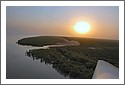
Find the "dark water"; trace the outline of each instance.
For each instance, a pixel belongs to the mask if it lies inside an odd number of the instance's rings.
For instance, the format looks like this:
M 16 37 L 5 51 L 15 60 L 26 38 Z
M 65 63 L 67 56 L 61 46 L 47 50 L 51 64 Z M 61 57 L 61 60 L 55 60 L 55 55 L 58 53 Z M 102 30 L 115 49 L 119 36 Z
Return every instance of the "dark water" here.
M 28 50 L 32 47 L 25 46 L 21 46 L 17 44 L 16 45 L 17 40 L 21 39 L 20 38 L 26 37 L 28 36 L 24 36 L 16 35 L 17 36 L 11 35 L 7 35 L 6 51 L 7 56 L 6 57 L 6 78 L 9 79 L 64 79 L 69 77 L 65 77 L 59 73 L 54 69 L 53 69 L 51 65 L 46 65 L 45 63 L 41 63 L 40 60 L 34 60 L 31 58 L 26 56 L 25 54 L 26 50 Z

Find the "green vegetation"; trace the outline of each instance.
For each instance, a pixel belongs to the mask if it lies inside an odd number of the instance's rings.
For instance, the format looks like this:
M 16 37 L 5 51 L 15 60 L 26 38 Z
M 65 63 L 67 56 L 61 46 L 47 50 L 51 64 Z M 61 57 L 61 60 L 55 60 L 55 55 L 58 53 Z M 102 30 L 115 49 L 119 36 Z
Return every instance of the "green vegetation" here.
M 33 37 L 25 38 L 18 40 L 18 42 L 17 43 L 21 45 L 26 45 L 35 46 L 39 46 L 37 47 L 41 46 L 55 44 L 56 42 L 60 42 L 63 41 L 63 38 L 55 36 L 40 36 L 36 37 Z
M 54 69 L 55 69 L 61 74 L 65 76 L 69 76 L 69 78 L 82 79 L 91 79 L 93 75 L 96 65 L 98 60 L 104 60 L 112 64 L 117 67 L 119 67 L 119 42 L 115 40 L 109 40 L 93 39 L 85 38 L 61 37 L 52 37 L 52 35 L 49 39 L 49 36 L 40 36 L 42 37 L 25 38 L 18 41 L 18 44 L 27 45 L 38 46 L 42 46 L 47 44 L 48 46 L 48 43 L 51 44 L 57 43 L 59 40 L 59 42 L 63 41 L 64 38 L 68 40 L 74 40 L 80 42 L 80 45 L 76 46 L 71 46 L 57 47 L 59 48 L 54 47 L 50 49 L 33 49 L 26 52 L 27 56 L 28 56 L 34 59 L 32 60 L 36 60 L 40 59 L 41 61 L 41 63 L 50 64 L 51 64 Z M 33 42 L 34 40 L 35 42 L 35 43 Z M 43 42 L 42 44 L 40 43 Z M 45 40 L 42 40 L 43 39 Z

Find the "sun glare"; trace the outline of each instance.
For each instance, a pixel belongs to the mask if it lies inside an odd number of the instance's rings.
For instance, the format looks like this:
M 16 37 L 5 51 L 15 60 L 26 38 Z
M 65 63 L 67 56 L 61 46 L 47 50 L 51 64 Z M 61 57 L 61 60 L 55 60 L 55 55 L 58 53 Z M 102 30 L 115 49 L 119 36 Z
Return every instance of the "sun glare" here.
M 89 32 L 91 28 L 91 26 L 88 22 L 82 21 L 80 21 L 76 23 L 73 27 L 75 31 L 81 34 Z

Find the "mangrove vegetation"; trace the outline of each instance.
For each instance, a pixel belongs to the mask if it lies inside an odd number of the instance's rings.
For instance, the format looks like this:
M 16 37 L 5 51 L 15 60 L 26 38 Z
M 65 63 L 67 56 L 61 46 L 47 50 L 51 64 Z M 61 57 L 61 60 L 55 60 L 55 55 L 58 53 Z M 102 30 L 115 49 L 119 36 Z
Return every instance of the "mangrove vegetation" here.
M 37 47 L 46 45 L 61 44 L 67 44 L 68 41 L 76 41 L 80 43 L 79 45 L 66 46 L 62 47 L 52 47 L 49 49 L 31 49 L 26 51 L 26 55 L 34 60 L 40 60 L 41 63 L 49 64 L 52 65 L 53 68 L 57 70 L 57 72 L 58 72 L 66 77 L 68 76 L 69 78 L 78 79 L 91 79 L 93 75 L 96 65 L 98 60 L 104 60 L 112 64 L 117 67 L 119 67 L 119 42 L 116 40 L 111 40 L 95 39 L 85 38 L 67 37 L 49 36 L 40 36 L 36 37 L 33 37 L 20 39 L 17 43 L 21 45 L 26 45 L 37 46 Z

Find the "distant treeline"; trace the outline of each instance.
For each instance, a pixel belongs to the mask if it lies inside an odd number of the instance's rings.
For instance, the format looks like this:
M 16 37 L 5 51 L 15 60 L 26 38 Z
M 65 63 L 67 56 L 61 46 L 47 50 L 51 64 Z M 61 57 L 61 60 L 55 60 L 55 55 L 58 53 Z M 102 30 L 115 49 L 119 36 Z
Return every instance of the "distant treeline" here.
M 18 42 L 17 43 L 21 45 L 26 45 L 35 46 L 39 46 L 37 47 L 41 46 L 55 44 L 57 42 L 63 41 L 63 38 L 55 36 L 39 36 L 37 37 L 31 37 L 25 38 L 18 40 Z

